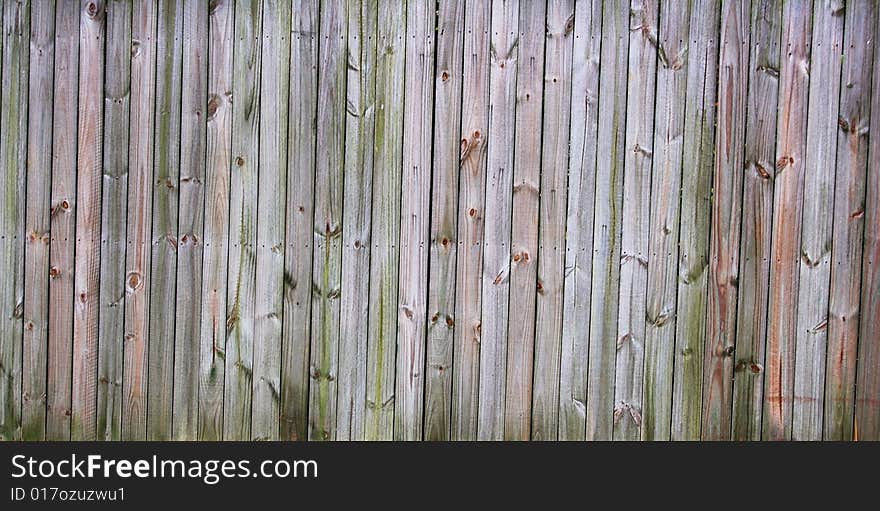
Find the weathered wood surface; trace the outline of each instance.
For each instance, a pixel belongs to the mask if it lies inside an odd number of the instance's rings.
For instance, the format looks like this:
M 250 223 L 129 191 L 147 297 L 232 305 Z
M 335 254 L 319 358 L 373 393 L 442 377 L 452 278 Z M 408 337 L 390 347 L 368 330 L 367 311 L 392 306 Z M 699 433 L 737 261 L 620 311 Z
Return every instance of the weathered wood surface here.
M 5 198 L 0 219 L 0 439 L 193 439 L 378 440 L 565 439 L 880 439 L 880 354 L 876 318 L 880 313 L 880 123 L 877 6 L 871 2 L 614 0 L 383 2 L 372 0 L 216 0 L 206 3 L 176 0 L 26 1 L 2 3 L 0 143 Z

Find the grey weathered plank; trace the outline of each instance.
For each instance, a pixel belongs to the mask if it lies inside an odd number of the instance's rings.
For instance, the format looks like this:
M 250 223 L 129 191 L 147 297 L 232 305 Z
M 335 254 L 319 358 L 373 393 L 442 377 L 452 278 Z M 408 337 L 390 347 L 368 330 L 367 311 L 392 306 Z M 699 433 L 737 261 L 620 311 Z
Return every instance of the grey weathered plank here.
M 565 269 L 565 241 L 572 83 L 572 56 L 575 18 L 574 2 L 569 0 L 548 1 L 547 9 L 544 75 L 543 134 L 541 165 L 539 238 L 537 268 L 537 302 L 531 440 L 556 440 L 558 435 L 560 367 Z
M 133 5 L 132 22 L 132 36 L 129 147 L 129 173 L 127 231 L 125 293 L 125 319 L 122 428 L 121 433 L 123 440 L 144 440 L 146 433 L 147 395 L 147 353 L 149 329 L 150 284 L 151 230 L 153 184 L 153 136 L 155 124 L 155 75 L 157 10 L 155 2 L 138 2 Z
M 712 223 L 710 228 L 709 293 L 704 366 L 703 371 L 702 438 L 706 440 L 720 440 L 729 439 L 731 432 L 732 379 L 734 365 L 741 223 L 741 205 L 746 115 L 748 92 L 750 6 L 748 2 L 726 1 L 721 5 L 721 28 L 719 53 L 717 126 L 715 140 L 715 158 L 712 201 Z
M 868 167 L 865 208 L 865 225 L 862 270 L 862 292 L 855 403 L 855 414 L 853 428 L 853 439 L 880 440 L 880 371 L 876 371 L 880 363 L 880 323 L 874 319 L 880 316 L 880 136 L 869 137 Z M 880 51 L 875 43 L 874 49 L 872 95 L 871 93 L 871 109 L 874 114 L 870 122 L 869 130 L 872 134 L 880 132 L 880 93 Z M 880 32 L 879 20 L 874 32 Z
M 46 432 L 46 381 L 48 306 L 48 281 L 50 234 L 49 230 L 50 190 L 52 143 L 52 108 L 54 57 L 54 30 L 55 6 L 53 0 L 42 0 L 31 3 L 29 65 L 32 71 L 29 78 L 27 140 L 27 179 L 25 190 L 28 204 L 25 221 L 24 268 L 24 293 L 23 310 L 24 332 L 22 352 L 22 369 L 21 436 L 23 440 L 43 440 Z
M 251 438 L 251 411 L 255 289 L 255 258 L 257 219 L 257 171 L 259 152 L 260 81 L 261 71 L 262 6 L 260 0 L 239 0 L 235 6 L 232 94 L 233 100 L 232 135 L 232 162 L 230 188 L 230 239 L 226 321 L 227 339 L 225 356 L 224 427 L 224 440 L 243 440 Z
M 406 13 L 401 5 L 383 2 L 379 5 L 377 39 L 377 62 L 374 149 L 373 158 L 372 223 L 370 266 L 370 302 L 367 362 L 366 407 L 364 437 L 368 440 L 390 440 L 393 436 L 393 429 L 397 320 L 398 265 L 399 259 L 398 248 L 400 217 L 400 198 L 402 154 L 405 58 L 404 41 Z
M 80 50 L 78 116 L 76 239 L 75 248 L 73 352 L 71 436 L 73 440 L 94 440 L 97 434 L 96 425 L 98 341 L 99 283 L 101 231 L 101 195 L 103 172 L 102 145 L 103 129 L 103 95 L 96 92 L 103 89 L 104 65 L 105 6 L 103 2 L 85 1 L 81 1 L 80 29 Z
M 2 107 L 0 111 L 0 154 L 5 170 L 3 178 L 4 203 L 0 220 L 0 239 L 3 243 L 2 266 L 4 270 L 0 284 L 0 376 L 0 440 L 21 440 L 22 384 L 22 347 L 23 331 L 24 269 L 25 210 L 27 131 L 28 127 L 27 110 L 28 80 L 30 3 L 24 2 L 5 2 L 2 11 L 2 62 L 0 66 L 2 73 Z
M 406 82 L 404 108 L 403 164 L 401 196 L 400 260 L 399 275 L 397 355 L 395 388 L 394 425 L 395 440 L 419 440 L 422 436 L 425 377 L 425 359 L 427 316 L 427 295 L 424 284 L 428 279 L 428 246 L 434 242 L 429 238 L 432 161 L 432 139 L 433 117 L 435 4 L 429 0 L 407 1 Z
M 377 1 L 360 3 L 350 0 L 348 6 L 347 34 L 348 52 L 346 95 L 346 118 L 342 274 L 339 362 L 337 392 L 336 438 L 340 440 L 360 440 L 364 436 L 367 336 L 364 331 L 369 313 L 369 275 L 373 164 L 373 141 L 375 114 L 375 87 L 377 48 L 376 32 L 378 11 Z
M 289 57 L 291 29 L 291 3 L 281 0 L 266 0 L 263 6 L 261 105 L 266 106 L 259 117 L 259 165 L 257 221 L 255 312 L 252 421 L 251 438 L 257 440 L 277 440 L 280 434 L 281 338 L 282 332 L 287 174 L 287 147 L 289 75 Z
M 232 0 L 222 0 L 211 4 L 208 21 L 207 94 L 205 109 L 206 128 L 205 141 L 204 208 L 203 219 L 201 297 L 199 347 L 198 440 L 219 440 L 223 438 L 223 399 L 225 375 L 226 319 L 226 288 L 228 275 L 230 170 L 232 163 L 231 151 L 232 85 L 232 58 L 234 6 Z
M 759 440 L 761 435 L 764 365 L 770 271 L 773 198 L 775 162 L 776 113 L 778 96 L 781 28 L 781 2 L 773 0 L 752 3 L 750 30 L 747 115 L 745 120 L 744 165 L 739 282 L 733 390 L 732 426 L 731 437 L 735 440 Z
M 73 276 L 74 243 L 76 150 L 78 81 L 79 7 L 75 2 L 61 2 L 55 6 L 55 43 L 53 107 L 49 271 L 49 293 L 46 404 L 46 439 L 51 440 L 70 440 L 70 410 L 71 400 Z M 54 136 L 61 133 L 67 136 Z
M 762 419 L 762 440 L 791 440 L 795 345 L 797 330 L 797 304 L 801 239 L 801 212 L 803 199 L 804 163 L 807 121 L 805 116 L 808 98 L 811 10 L 803 3 L 787 2 L 783 4 L 780 77 L 774 186 L 773 227 L 771 246 L 771 268 L 765 366 L 765 383 Z
M 488 120 L 490 2 L 480 1 L 465 2 L 463 33 L 464 32 L 462 73 L 460 150 L 458 154 L 459 192 L 457 237 L 458 241 L 455 289 L 454 337 L 453 348 L 451 414 L 449 440 L 476 440 L 479 388 L 481 327 L 481 291 L 483 256 L 483 235 L 486 212 L 484 207 L 486 196 L 485 191 Z M 431 439 L 430 430 L 425 438 Z
M 425 366 L 424 439 L 429 440 L 449 440 L 452 400 L 454 342 L 456 338 L 456 267 L 459 248 L 463 248 L 469 256 L 471 251 L 457 240 L 457 221 L 466 217 L 460 215 L 459 194 L 460 139 L 466 139 L 468 132 L 462 132 L 462 91 L 465 2 L 446 2 L 440 4 L 437 16 L 436 65 L 434 80 L 434 106 L 433 178 L 430 203 L 430 256 L 428 282 L 428 323 Z
M 810 55 L 810 82 L 805 162 L 801 245 L 799 267 L 798 307 L 792 419 L 792 440 L 821 440 L 823 424 L 822 408 L 825 385 L 825 371 L 831 263 L 835 164 L 837 149 L 840 76 L 843 29 L 842 2 L 815 2 L 813 13 L 812 48 Z
M 618 440 L 636 440 L 640 438 L 646 330 L 646 311 L 650 216 L 652 161 L 654 149 L 654 136 L 656 79 L 658 60 L 659 4 L 652 0 L 637 0 L 632 2 L 630 24 L 624 165 L 622 216 L 625 220 L 622 226 L 621 239 L 618 325 L 615 336 L 617 349 L 614 390 L 614 422 L 613 439 Z
M 595 163 L 596 183 L 593 234 L 593 249 L 587 395 L 586 406 L 586 440 L 608 440 L 612 439 L 614 407 L 615 362 L 619 295 L 618 291 L 620 267 L 622 213 L 622 198 L 627 80 L 627 58 L 629 42 L 629 3 L 619 0 L 603 4 L 602 38 L 598 100 L 599 104 L 597 158 Z
M 188 2 L 183 8 L 183 47 L 182 80 L 185 85 L 182 90 L 181 105 L 179 197 L 177 268 L 177 282 L 173 379 L 174 383 L 172 407 L 172 439 L 193 440 L 198 439 L 199 414 L 199 365 L 193 362 L 199 359 L 202 304 L 202 269 L 204 249 L 204 184 L 206 180 L 206 130 L 208 43 L 208 9 Z
M 104 120 L 102 198 L 102 232 L 98 342 L 97 437 L 102 440 L 120 440 L 121 434 L 124 323 L 126 223 L 128 199 L 128 165 L 131 44 L 131 2 L 127 0 L 114 0 L 106 5 L 106 71 L 104 85 Z
M 485 210 L 493 212 L 486 215 L 484 223 L 480 339 L 480 371 L 479 382 L 477 440 L 503 439 L 504 431 L 505 379 L 507 367 L 509 280 L 511 257 L 510 241 L 512 204 L 511 199 L 514 167 L 512 146 L 514 138 L 516 99 L 516 79 L 518 60 L 518 1 L 492 0 L 490 38 L 489 119 L 487 140 L 488 166 L 485 182 Z
M 576 2 L 575 7 L 572 76 L 570 143 L 568 174 L 568 203 L 565 223 L 566 245 L 560 373 L 559 421 L 558 436 L 559 440 L 583 440 L 586 429 L 587 364 L 581 362 L 587 359 L 590 327 L 589 312 L 591 308 L 593 221 L 595 190 L 595 176 L 594 167 L 597 156 L 599 67 L 601 39 L 602 7 L 600 2 Z
M 542 2 L 524 2 L 519 11 L 518 62 L 516 80 L 516 113 L 513 146 L 513 180 L 511 234 L 510 291 L 507 334 L 507 361 L 504 416 L 504 438 L 508 440 L 529 440 L 531 433 L 532 388 L 535 352 L 535 333 L 537 281 L 539 201 L 541 180 L 541 152 L 535 148 L 541 148 L 544 57 L 545 36 L 542 30 L 546 25 L 546 5 Z
M 322 2 L 320 16 L 320 40 L 318 74 L 318 105 L 317 142 L 319 149 L 316 162 L 315 191 L 312 320 L 310 362 L 310 393 L 309 440 L 334 440 L 335 435 L 338 364 L 342 245 L 343 180 L 345 123 L 346 43 L 346 6 L 342 0 Z
M 861 297 L 861 268 L 865 223 L 866 165 L 868 161 L 868 132 L 872 115 L 880 115 L 880 111 L 871 111 L 871 97 L 879 92 L 871 89 L 871 83 L 878 11 L 875 3 L 867 2 L 862 4 L 852 4 L 846 12 L 840 95 L 837 142 L 837 164 L 834 191 L 833 235 L 831 253 L 831 279 L 828 318 L 828 343 L 823 411 L 824 428 L 822 437 L 826 440 L 852 440 L 854 403 L 856 383 L 856 359 L 859 335 L 859 321 L 872 322 L 877 316 L 862 316 L 859 312 L 859 301 Z
M 178 220 L 181 153 L 180 149 L 182 84 L 183 0 L 160 0 L 158 7 L 155 122 L 154 141 L 154 169 L 153 182 L 151 279 L 149 316 L 147 436 L 149 440 L 169 440 L 172 436 L 172 421 L 176 310 L 177 258 L 179 241 Z
M 713 162 L 718 41 L 719 5 L 714 0 L 692 4 L 690 16 L 687 57 L 687 84 L 682 163 L 681 204 L 679 232 L 679 254 L 676 335 L 673 381 L 673 394 L 671 438 L 692 440 L 700 438 L 704 339 L 706 332 L 707 272 L 709 248 L 710 210 Z
M 871 115 L 880 115 L 878 111 L 871 112 L 871 97 L 879 92 L 871 88 L 876 21 L 879 14 L 876 3 L 866 2 L 852 5 L 846 12 L 839 110 L 837 144 L 837 165 L 835 182 L 826 371 L 823 407 L 823 438 L 827 440 L 853 440 L 854 397 L 856 385 L 856 361 L 860 322 L 873 322 L 877 316 L 862 316 L 859 311 L 861 288 L 861 267 L 865 216 L 866 168 L 868 161 L 868 132 Z
M 459 157 L 460 153 L 462 81 L 462 49 L 464 36 L 465 2 L 445 2 L 440 4 L 437 13 L 436 69 L 434 79 L 434 126 L 433 179 L 430 210 L 431 224 L 428 283 L 428 324 L 425 365 L 425 424 L 424 439 L 429 440 L 449 440 L 452 402 L 453 357 L 455 333 L 456 262 L 460 245 L 457 241 Z
M 671 435 L 674 351 L 676 339 L 676 308 L 677 304 L 681 191 L 687 84 L 690 60 L 688 56 L 690 10 L 671 2 L 662 2 L 660 8 L 657 75 L 655 103 L 655 127 L 653 143 L 650 220 L 647 262 L 644 371 L 641 438 L 645 440 L 669 440 Z
M 284 307 L 282 338 L 281 426 L 280 437 L 286 440 L 306 440 L 308 431 L 309 385 L 309 353 L 311 321 L 313 215 L 314 193 L 317 91 L 314 85 L 317 79 L 318 23 L 318 2 L 314 0 L 303 0 L 294 4 L 292 11 L 291 54 L 288 114 L 289 127 L 288 148 Z

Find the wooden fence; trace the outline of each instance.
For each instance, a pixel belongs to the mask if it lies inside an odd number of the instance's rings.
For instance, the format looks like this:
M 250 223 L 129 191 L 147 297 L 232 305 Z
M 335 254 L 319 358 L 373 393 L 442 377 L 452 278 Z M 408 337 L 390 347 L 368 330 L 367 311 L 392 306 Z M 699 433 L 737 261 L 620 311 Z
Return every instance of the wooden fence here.
M 0 155 L 3 167 L 2 254 L 0 278 L 0 439 L 53 439 L 880 439 L 880 135 L 880 60 L 880 6 L 875 0 L 484 0 L 107 0 L 2 0 Z

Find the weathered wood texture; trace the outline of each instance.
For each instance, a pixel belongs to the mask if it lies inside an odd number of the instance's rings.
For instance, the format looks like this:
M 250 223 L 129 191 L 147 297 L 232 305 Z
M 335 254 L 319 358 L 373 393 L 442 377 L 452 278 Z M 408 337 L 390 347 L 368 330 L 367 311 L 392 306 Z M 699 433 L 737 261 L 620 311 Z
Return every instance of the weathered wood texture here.
M 388 2 L 373 0 L 82 0 L 3 1 L 0 71 L 0 160 L 4 166 L 0 237 L 0 439 L 406 440 L 763 439 L 880 440 L 880 271 L 880 63 L 875 2 L 751 0 L 493 0 Z

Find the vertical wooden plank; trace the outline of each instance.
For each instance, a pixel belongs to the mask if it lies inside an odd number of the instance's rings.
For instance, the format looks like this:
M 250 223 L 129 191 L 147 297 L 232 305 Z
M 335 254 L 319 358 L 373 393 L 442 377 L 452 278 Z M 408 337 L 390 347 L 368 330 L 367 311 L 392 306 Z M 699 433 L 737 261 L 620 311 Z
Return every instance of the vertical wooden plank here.
M 309 354 L 311 319 L 312 271 L 312 249 L 314 210 L 314 189 L 316 137 L 317 88 L 313 86 L 317 82 L 318 20 L 318 0 L 301 0 L 293 5 L 291 43 L 289 110 L 289 148 L 287 190 L 284 311 L 282 333 L 281 439 L 306 440 L 308 431 L 309 369 Z
M 230 186 L 230 241 L 226 323 L 227 335 L 224 404 L 224 440 L 243 440 L 251 438 L 251 408 L 254 319 L 255 256 L 257 213 L 257 170 L 259 151 L 260 84 L 262 23 L 262 0 L 237 0 L 235 8 L 235 40 L 233 52 L 233 84 L 232 153 L 233 161 Z
M 346 6 L 342 0 L 332 0 L 321 4 L 318 80 L 318 109 L 317 142 L 319 149 L 316 162 L 313 273 L 311 351 L 310 419 L 309 438 L 317 440 L 333 440 L 335 435 L 338 359 L 341 278 L 344 144 L 345 129 L 346 37 Z
M 26 237 L 24 249 L 24 287 L 26 291 L 23 304 L 24 335 L 22 353 L 22 390 L 21 435 L 23 440 L 43 440 L 46 432 L 46 381 L 48 310 L 48 282 L 50 237 L 49 226 L 51 162 L 52 148 L 52 96 L 53 92 L 55 8 L 54 0 L 35 1 L 31 6 L 30 36 L 27 144 L 27 170 L 26 196 L 28 204 L 25 221 Z
M 155 76 L 157 5 L 154 1 L 135 2 L 132 17 L 132 30 L 129 169 L 127 228 L 125 323 L 122 435 L 123 440 L 144 440 L 146 434 L 147 396 L 147 351 L 149 330 L 150 280 L 152 196 L 154 187 L 153 176 L 153 136 L 155 124 Z
M 483 238 L 485 218 L 485 183 L 487 168 L 488 96 L 490 67 L 489 54 L 491 3 L 483 1 L 465 2 L 463 33 L 464 31 L 461 106 L 461 123 L 459 161 L 459 177 L 458 240 L 455 291 L 454 337 L 452 375 L 452 396 L 449 440 L 476 440 L 480 370 L 481 314 L 481 290 L 483 255 Z
M 81 4 L 80 29 L 80 42 L 78 139 L 77 162 L 75 272 L 74 285 L 73 365 L 71 435 L 73 440 L 95 440 L 96 436 L 99 288 L 101 228 L 101 200 L 103 160 L 102 155 L 103 120 L 102 107 L 103 102 L 105 7 L 104 2 L 83 0 Z
M 748 75 L 748 114 L 745 121 L 744 172 L 742 207 L 742 222 L 736 338 L 736 355 L 733 378 L 732 438 L 736 440 L 759 440 L 761 435 L 764 363 L 769 281 L 773 196 L 773 179 L 775 172 L 775 144 L 781 28 L 781 3 L 776 0 L 753 1 L 750 24 L 750 57 Z
M 636 440 L 640 437 L 644 367 L 644 346 L 646 330 L 646 299 L 648 240 L 650 222 L 651 166 L 653 151 L 655 88 L 658 54 L 658 4 L 651 0 L 636 0 L 631 4 L 627 96 L 622 215 L 626 220 L 622 227 L 621 238 L 619 306 L 616 339 L 616 360 L 614 394 L 614 424 L 613 439 L 618 440 Z
M 598 101 L 600 105 L 597 149 L 592 274 L 587 398 L 586 405 L 586 440 L 608 440 L 612 439 L 614 404 L 615 363 L 619 296 L 618 291 L 620 267 L 622 213 L 622 195 L 624 155 L 629 31 L 629 3 L 620 0 L 603 4 L 602 44 Z
M 587 360 L 590 334 L 589 312 L 591 308 L 593 221 L 595 190 L 595 164 L 597 156 L 599 68 L 601 42 L 602 6 L 600 2 L 576 2 L 575 7 L 573 55 L 570 143 L 568 174 L 568 203 L 565 223 L 566 243 L 561 360 L 560 367 L 559 440 L 583 440 L 586 429 Z
M 672 417 L 673 367 L 676 330 L 676 317 L 679 253 L 679 236 L 685 111 L 687 107 L 687 88 L 690 59 L 688 58 L 690 9 L 671 2 L 662 2 L 660 8 L 657 74 L 651 184 L 651 202 L 647 265 L 647 282 L 643 398 L 641 438 L 645 440 L 669 440 Z
M 795 362 L 792 440 L 818 440 L 822 439 L 823 405 L 830 282 L 835 167 L 837 148 L 840 77 L 843 28 L 843 2 L 814 2 L 812 49 L 810 55 L 810 83 L 806 148 L 801 251 L 799 266 L 798 314 Z
M 801 212 L 803 197 L 806 116 L 808 95 L 811 16 L 811 9 L 808 2 L 784 2 L 782 18 L 783 22 L 780 50 L 781 59 L 774 186 L 772 248 L 766 352 L 764 401 L 762 415 L 762 438 L 766 440 L 786 440 L 791 438 L 795 342 L 797 334 L 797 303 L 799 276 L 798 265 L 801 255 Z
M 232 0 L 221 0 L 211 4 L 208 22 L 206 132 L 205 136 L 206 154 L 204 182 L 204 210 L 203 219 L 201 299 L 199 346 L 198 435 L 199 440 L 221 440 L 223 436 L 223 399 L 225 376 L 226 322 L 226 286 L 228 274 L 229 224 L 229 195 L 231 158 L 232 78 L 232 59 L 234 4 Z
M 456 266 L 460 243 L 457 239 L 459 212 L 459 197 L 460 139 L 465 140 L 468 132 L 461 132 L 463 59 L 462 52 L 464 42 L 465 2 L 442 2 L 437 13 L 436 70 L 434 92 L 433 183 L 431 189 L 430 257 L 428 283 L 428 326 L 425 368 L 425 427 L 424 436 L 426 440 L 449 440 L 452 399 L 454 341 L 456 337 Z
M 547 9 L 544 78 L 543 133 L 540 193 L 540 208 L 537 283 L 537 303 L 533 400 L 531 440 L 556 440 L 558 435 L 560 368 L 566 245 L 566 218 L 572 83 L 572 54 L 575 23 L 574 2 L 569 0 L 548 1 Z
M 401 186 L 401 214 L 397 352 L 394 413 L 395 419 L 394 436 L 395 440 L 418 440 L 422 438 L 427 309 L 425 285 L 428 279 L 428 255 L 430 216 L 433 94 L 435 9 L 436 5 L 429 0 L 414 0 L 407 3 L 406 61 L 406 86 L 404 96 L 403 166 Z
M 375 93 L 378 5 L 376 1 L 360 2 L 349 0 L 347 25 L 348 55 L 346 93 L 346 115 L 342 274 L 340 341 L 336 439 L 341 440 L 363 439 L 366 391 L 367 337 L 364 332 L 365 318 L 369 317 L 369 292 L 370 239 L 373 167 L 373 141 L 375 114 Z
M 748 2 L 726 1 L 721 6 L 721 32 L 719 53 L 718 90 L 718 124 L 716 128 L 709 272 L 709 291 L 705 357 L 703 373 L 702 438 L 706 440 L 728 440 L 731 434 L 732 384 L 735 349 L 736 322 L 743 177 L 743 150 L 747 115 L 750 7 Z
M 880 371 L 876 371 L 880 363 L 880 322 L 876 321 L 880 314 L 880 234 L 880 136 L 869 137 L 868 168 L 865 208 L 865 226 L 862 269 L 860 331 L 859 338 L 853 439 L 880 440 Z M 880 51 L 874 43 L 873 78 L 871 101 L 871 110 L 875 113 L 870 122 L 869 133 L 880 133 L 880 93 Z M 880 34 L 880 20 L 874 30 Z
M 25 224 L 26 218 L 25 205 L 28 115 L 29 40 L 30 2 L 8 2 L 3 5 L 2 73 L 2 107 L 0 111 L 0 157 L 6 170 L 3 177 L 4 201 L 0 223 L 0 238 L 3 242 L 2 267 L 6 269 L 0 282 L 0 368 L 0 440 L 21 440 L 22 386 L 22 344 L 23 336 Z
M 102 227 L 98 356 L 97 435 L 99 440 L 120 440 L 121 431 L 124 324 L 126 225 L 128 190 L 129 103 L 131 50 L 131 2 L 127 0 L 114 0 L 106 6 L 106 73 L 104 85 L 104 161 L 102 199 Z
M 154 168 L 153 185 L 151 279 L 149 319 L 147 436 L 149 440 L 169 440 L 172 436 L 172 423 L 175 328 L 177 253 L 179 241 L 178 228 L 181 123 L 183 2 L 178 0 L 159 0 L 158 12 L 156 80 L 156 113 L 154 139 Z
M 55 44 L 52 137 L 52 156 L 49 269 L 49 283 L 46 438 L 50 440 L 70 440 L 70 412 L 71 400 L 73 276 L 74 242 L 76 150 L 77 140 L 78 55 L 79 39 L 79 6 L 73 2 L 58 2 L 55 8 Z
M 208 9 L 189 3 L 184 6 L 182 35 L 183 39 L 182 79 L 184 84 L 181 100 L 179 203 L 177 266 L 177 282 L 173 381 L 174 385 L 172 408 L 172 438 L 182 440 L 194 440 L 198 438 L 199 395 L 199 366 L 193 362 L 199 358 L 202 305 L 202 264 L 204 248 L 204 183 L 206 179 L 206 120 L 208 45 Z
M 480 363 L 477 440 L 501 440 L 504 434 L 505 378 L 507 367 L 507 325 L 509 298 L 510 249 L 513 173 L 513 145 L 515 132 L 516 87 L 519 4 L 518 0 L 492 0 L 491 15 L 489 105 L 487 172 L 485 183 L 485 210 L 493 213 L 486 216 L 484 224 L 481 308 L 482 314 L 480 344 Z
M 405 56 L 404 52 L 405 14 L 402 6 L 393 2 L 379 4 L 377 40 L 376 115 L 375 121 L 372 205 L 372 250 L 370 258 L 370 301 L 367 367 L 365 440 L 390 440 L 393 435 L 395 356 L 398 278 L 398 253 L 402 152 Z
M 873 53 L 875 49 L 875 28 L 878 12 L 876 2 L 850 3 L 846 12 L 843 52 L 837 143 L 837 165 L 835 183 L 826 372 L 823 412 L 823 438 L 827 440 L 853 440 L 854 397 L 856 384 L 856 363 L 859 323 L 862 317 L 869 321 L 875 320 L 877 316 L 861 316 L 859 311 L 861 288 L 861 266 L 865 217 L 866 167 L 868 160 L 868 132 L 871 116 L 871 97 L 879 92 L 871 88 Z
M 260 95 L 262 104 L 269 106 L 259 117 L 259 177 L 256 261 L 255 318 L 252 423 L 251 438 L 255 440 L 277 440 L 279 435 L 281 368 L 280 358 L 283 305 L 284 239 L 285 233 L 287 148 L 289 72 L 289 57 L 291 26 L 291 6 L 288 1 L 268 0 L 264 2 L 262 57 L 263 62 Z
M 516 111 L 513 146 L 514 153 L 511 234 L 510 291 L 507 333 L 508 337 L 504 417 L 504 438 L 508 440 L 528 440 L 531 434 L 532 385 L 534 368 L 539 206 L 541 162 L 541 133 L 545 36 L 542 29 L 546 27 L 546 2 L 526 2 L 519 11 L 518 62 L 516 80 Z
M 678 286 L 674 359 L 671 439 L 700 439 L 704 341 L 706 333 L 707 269 L 708 264 L 711 196 L 713 162 L 718 43 L 719 6 L 715 0 L 694 2 L 690 14 L 687 59 L 686 105 L 684 123 L 679 241 Z

